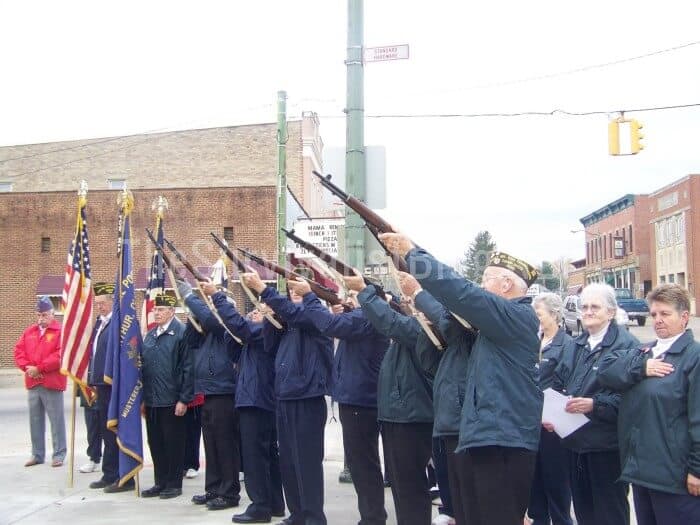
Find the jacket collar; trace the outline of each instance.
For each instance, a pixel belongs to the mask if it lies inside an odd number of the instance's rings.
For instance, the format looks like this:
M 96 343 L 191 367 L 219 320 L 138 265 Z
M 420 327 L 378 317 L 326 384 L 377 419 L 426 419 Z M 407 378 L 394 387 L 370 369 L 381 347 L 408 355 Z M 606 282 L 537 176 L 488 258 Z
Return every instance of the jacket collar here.
M 566 333 L 564 329 L 560 328 L 557 332 L 553 338 L 551 343 L 550 346 L 563 346 L 566 337 Z
M 687 346 L 691 344 L 695 341 L 693 333 L 691 329 L 686 329 L 684 333 L 676 340 L 666 352 L 676 354 L 682 352 Z M 655 342 L 647 347 L 652 348 L 658 343 L 655 340 Z
M 618 336 L 619 328 L 615 320 L 612 319 L 600 345 L 601 348 L 610 346 L 614 343 Z M 584 331 L 574 340 L 578 346 L 585 346 L 588 341 L 589 335 L 588 331 Z

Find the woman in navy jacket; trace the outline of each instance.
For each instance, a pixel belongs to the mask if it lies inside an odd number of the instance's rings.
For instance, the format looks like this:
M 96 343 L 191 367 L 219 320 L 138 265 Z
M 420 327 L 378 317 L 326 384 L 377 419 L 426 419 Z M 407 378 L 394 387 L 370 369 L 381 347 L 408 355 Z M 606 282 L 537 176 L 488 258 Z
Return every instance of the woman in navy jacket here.
M 649 293 L 650 313 L 658 339 L 652 344 L 630 352 L 619 352 L 606 356 L 598 370 L 601 383 L 623 392 L 619 410 L 618 430 L 622 467 L 621 479 L 632 483 L 637 521 L 639 525 L 667 525 L 700 523 L 700 346 L 687 326 L 690 307 L 690 298 L 687 290 L 675 284 L 662 284 Z

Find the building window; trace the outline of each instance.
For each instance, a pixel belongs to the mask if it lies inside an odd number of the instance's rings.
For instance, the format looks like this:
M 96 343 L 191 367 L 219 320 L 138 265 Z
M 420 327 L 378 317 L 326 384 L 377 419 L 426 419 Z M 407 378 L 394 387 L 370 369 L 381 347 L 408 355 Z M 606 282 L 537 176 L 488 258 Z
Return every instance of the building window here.
M 233 227 L 224 227 L 224 239 L 229 242 L 233 242 L 234 238 L 234 234 Z
M 676 225 L 677 227 L 677 240 L 678 244 L 685 244 L 685 218 L 683 214 L 680 214 L 677 219 Z
M 660 284 L 662 284 L 666 283 L 666 277 L 665 275 L 661 275 L 659 279 Z
M 126 186 L 126 179 L 120 178 L 115 178 L 111 179 L 108 179 L 108 188 L 112 190 L 123 190 Z
M 42 237 L 41 240 L 41 253 L 50 253 L 51 243 L 51 238 L 49 237 Z
M 674 283 L 675 281 L 675 275 L 673 274 L 669 274 L 668 277 L 668 282 L 670 283 Z
M 0 192 L 12 192 L 13 188 L 13 186 L 12 182 L 2 181 L 0 181 Z
M 685 273 L 683 272 L 681 272 L 677 274 L 677 282 L 680 286 L 684 287 L 686 286 Z
M 628 228 L 629 234 L 628 232 L 629 246 L 629 251 L 630 253 L 633 252 L 633 236 L 632 231 L 633 233 L 632 225 L 629 225 Z

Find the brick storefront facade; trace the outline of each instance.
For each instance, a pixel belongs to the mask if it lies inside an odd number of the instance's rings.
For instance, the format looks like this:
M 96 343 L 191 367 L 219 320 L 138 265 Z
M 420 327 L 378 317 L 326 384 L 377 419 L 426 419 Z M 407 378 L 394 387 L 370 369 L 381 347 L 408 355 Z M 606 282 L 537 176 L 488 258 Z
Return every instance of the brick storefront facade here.
M 602 269 L 605 282 L 615 287 L 631 289 L 636 297 L 644 297 L 652 286 L 649 245 L 649 198 L 645 195 L 627 195 L 580 219 L 585 228 L 586 248 L 585 283 L 600 282 Z
M 689 175 L 649 195 L 650 223 L 649 247 L 651 255 L 651 271 L 654 286 L 663 283 L 674 282 L 687 288 L 690 292 L 692 313 L 696 315 L 700 291 L 697 286 L 700 281 L 700 243 L 695 241 L 693 233 L 700 230 L 700 175 Z

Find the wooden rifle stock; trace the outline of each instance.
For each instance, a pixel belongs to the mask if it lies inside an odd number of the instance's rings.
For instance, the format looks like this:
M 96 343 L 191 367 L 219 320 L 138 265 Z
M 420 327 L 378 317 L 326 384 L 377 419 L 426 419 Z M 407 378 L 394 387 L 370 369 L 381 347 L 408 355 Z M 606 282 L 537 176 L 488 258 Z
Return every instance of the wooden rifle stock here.
M 294 233 L 294 230 L 289 231 L 283 228 L 281 228 L 288 238 L 326 263 L 337 272 L 342 275 L 348 277 L 357 275 L 355 274 L 354 269 L 311 243 L 300 238 Z
M 164 237 L 164 242 L 173 253 L 177 259 L 177 260 L 181 262 L 186 269 L 192 274 L 197 281 L 204 282 L 208 282 L 208 277 L 204 275 L 191 264 L 181 252 L 179 252 L 172 242 L 165 238 Z
M 236 255 L 232 251 L 214 232 L 209 232 L 215 242 L 218 246 L 225 254 L 236 266 L 239 273 L 249 272 L 242 260 Z
M 149 238 L 153 244 L 155 248 L 159 253 L 163 259 L 166 266 L 171 269 L 174 274 L 178 279 L 182 279 L 181 274 L 170 258 L 165 252 L 162 246 L 158 244 L 152 232 L 147 228 L 145 230 Z
M 236 249 L 244 255 L 244 256 L 261 266 L 265 267 L 289 280 L 304 280 L 309 283 L 311 290 L 321 299 L 332 305 L 342 304 L 341 299 L 331 290 L 317 282 L 311 279 L 306 278 L 298 273 L 288 270 L 280 266 L 275 263 L 262 258 L 240 248 Z

